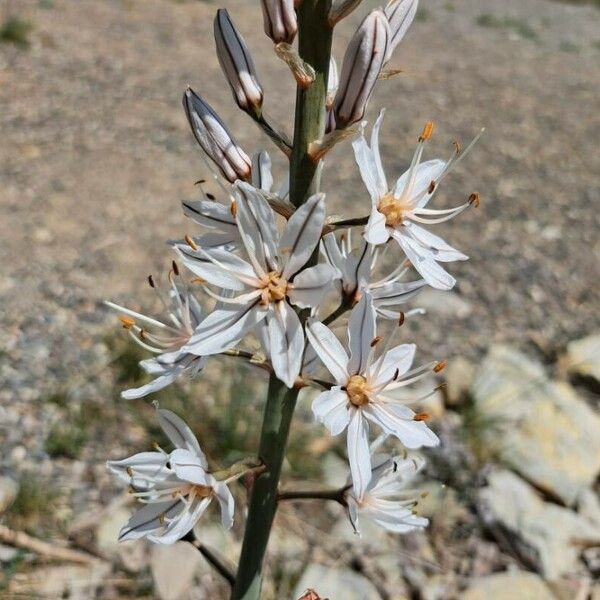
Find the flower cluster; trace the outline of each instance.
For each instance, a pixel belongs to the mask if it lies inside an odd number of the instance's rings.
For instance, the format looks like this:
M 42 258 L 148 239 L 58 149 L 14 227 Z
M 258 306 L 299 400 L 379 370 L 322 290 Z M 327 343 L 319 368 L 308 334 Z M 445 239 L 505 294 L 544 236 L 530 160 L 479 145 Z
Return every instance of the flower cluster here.
M 160 320 L 109 302 L 130 335 L 155 357 L 140 363 L 154 378 L 151 383 L 123 393 L 123 398 L 139 398 L 158 391 L 182 376 L 196 377 L 211 356 L 230 355 L 256 362 L 256 343 L 261 345 L 262 365 L 289 388 L 317 388 L 312 407 L 315 418 L 334 436 L 345 433 L 351 478 L 341 497 L 356 530 L 360 514 L 394 533 L 424 527 L 428 521 L 413 513 L 418 495 L 405 486 L 424 464 L 418 455 L 394 457 L 372 454 L 373 428 L 411 451 L 440 443 L 418 406 L 422 399 L 407 391 L 408 386 L 441 370 L 445 363 L 435 361 L 414 366 L 416 347 L 413 343 L 393 343 L 406 317 L 421 313 L 417 307 L 406 311 L 406 306 L 426 285 L 448 291 L 456 281 L 441 265 L 468 258 L 425 227 L 449 220 L 480 202 L 476 193 L 463 204 L 445 210 L 429 207 L 443 180 L 469 151 L 474 142 L 463 152 L 457 144 L 448 160 L 423 160 L 426 142 L 433 134 L 433 123 L 424 125 L 408 169 L 391 186 L 386 178 L 379 149 L 384 113 L 379 113 L 367 142 L 363 119 L 372 91 L 415 16 L 418 0 L 391 0 L 385 9 L 374 9 L 365 17 L 348 45 L 339 74 L 332 60 L 323 106 L 328 115 L 319 160 L 327 150 L 326 136 L 339 141 L 350 136 L 358 170 L 366 188 L 362 202 L 364 218 L 338 220 L 328 215 L 328 202 L 324 193 L 313 193 L 297 206 L 290 202 L 287 183 L 275 192 L 271 157 L 264 149 L 250 158 L 208 102 L 190 88 L 184 92 L 183 103 L 190 126 L 221 197 L 217 198 L 199 181 L 202 198 L 183 202 L 184 214 L 193 221 L 194 233 L 170 244 L 175 255 L 167 294 L 159 294 L 166 315 Z M 214 497 L 219 502 L 224 526 L 232 526 L 233 498 L 225 481 L 214 477 L 194 435 L 177 415 L 158 409 L 158 421 L 176 449 L 170 453 L 159 450 L 108 463 L 111 470 L 128 482 L 135 497 L 147 504 L 123 529 L 121 539 L 144 537 L 166 544 L 186 535 Z M 246 43 L 226 10 L 219 10 L 213 26 L 219 62 L 238 106 L 249 115 L 288 157 L 291 149 L 289 138 L 265 118 L 263 106 L 267 97 Z M 292 45 L 298 29 L 297 3 L 292 0 L 262 0 L 265 30 L 301 88 L 310 85 L 315 71 L 301 60 Z M 328 18 L 332 27 L 361 3 L 355 0 L 335 3 Z M 329 326 L 347 313 L 347 335 L 339 337 Z M 381 324 L 393 329 L 387 336 L 378 334 Z M 186 283 L 180 264 L 190 273 Z M 149 285 L 159 292 L 153 278 Z

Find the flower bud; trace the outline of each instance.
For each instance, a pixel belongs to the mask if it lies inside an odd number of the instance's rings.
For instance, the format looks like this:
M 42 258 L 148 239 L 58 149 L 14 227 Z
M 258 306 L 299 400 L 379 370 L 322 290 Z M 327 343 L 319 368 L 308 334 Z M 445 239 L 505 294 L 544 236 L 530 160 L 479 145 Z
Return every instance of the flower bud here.
M 225 125 L 211 107 L 189 87 L 184 94 L 183 101 L 184 108 L 194 136 L 206 154 L 217 166 L 226 179 L 232 183 L 239 179 L 248 180 L 251 174 L 251 162 L 249 157 L 238 145 Z
M 349 124 L 359 121 L 363 116 L 372 91 L 387 56 L 390 33 L 388 21 L 382 10 L 378 9 L 371 12 L 364 20 L 354 35 L 348 46 L 344 57 L 338 90 L 334 99 L 333 107 L 336 127 L 344 127 Z
M 214 32 L 218 59 L 224 74 L 232 90 L 235 101 L 241 109 L 259 115 L 263 99 L 263 90 L 258 80 L 254 63 L 244 40 L 233 24 L 226 9 L 218 9 L 214 22 Z
M 264 28 L 266 35 L 272 39 L 274 43 L 284 42 L 288 43 L 292 42 L 297 32 L 297 20 L 293 0 L 261 0 L 263 14 Z
M 388 54 L 386 61 L 390 59 L 393 52 L 397 46 L 402 40 L 408 29 L 412 23 L 416 14 L 418 7 L 418 0 L 391 0 L 386 7 L 384 12 L 389 22 L 391 35 L 388 50 Z

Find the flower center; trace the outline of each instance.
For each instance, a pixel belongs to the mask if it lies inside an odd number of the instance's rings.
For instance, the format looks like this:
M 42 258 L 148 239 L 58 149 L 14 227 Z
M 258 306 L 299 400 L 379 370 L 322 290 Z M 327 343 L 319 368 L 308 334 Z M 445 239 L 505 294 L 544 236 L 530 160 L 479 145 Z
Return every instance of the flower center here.
M 351 403 L 355 406 L 362 406 L 368 403 L 369 399 L 366 379 L 360 375 L 352 375 L 348 381 L 346 387 L 346 392 Z
M 274 271 L 268 273 L 266 282 L 264 284 L 262 296 L 262 301 L 264 304 L 268 304 L 272 302 L 278 302 L 284 300 L 288 289 L 288 282 L 282 278 L 281 273 Z
M 190 495 L 194 495 L 196 497 L 201 498 L 205 498 L 211 496 L 213 492 L 213 487 L 197 484 L 192 484 L 190 490 Z
M 379 202 L 378 209 L 386 218 L 386 226 L 395 227 L 401 224 L 404 218 L 404 214 L 410 210 L 411 208 L 410 204 L 405 201 L 395 198 L 393 194 L 389 193 L 384 196 Z

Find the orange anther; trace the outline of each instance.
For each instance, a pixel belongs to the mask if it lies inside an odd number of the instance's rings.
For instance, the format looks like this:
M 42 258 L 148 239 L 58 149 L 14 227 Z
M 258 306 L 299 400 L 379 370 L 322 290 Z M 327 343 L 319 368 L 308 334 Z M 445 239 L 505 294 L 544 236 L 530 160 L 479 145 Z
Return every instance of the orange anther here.
M 435 366 L 433 370 L 436 373 L 438 373 L 445 369 L 446 365 L 447 367 L 447 362 L 445 361 L 439 361 Z
M 135 323 L 134 319 L 130 317 L 125 315 L 120 315 L 119 318 L 121 322 L 123 327 L 126 329 L 131 329 L 135 324 Z
M 433 134 L 434 130 L 434 124 L 432 121 L 428 121 L 425 125 L 422 132 L 420 138 L 419 136 L 419 141 L 422 142 L 427 140 L 430 139 Z
M 186 234 L 184 238 L 186 242 L 193 250 L 197 250 L 198 248 L 197 244 L 194 241 L 192 237 Z

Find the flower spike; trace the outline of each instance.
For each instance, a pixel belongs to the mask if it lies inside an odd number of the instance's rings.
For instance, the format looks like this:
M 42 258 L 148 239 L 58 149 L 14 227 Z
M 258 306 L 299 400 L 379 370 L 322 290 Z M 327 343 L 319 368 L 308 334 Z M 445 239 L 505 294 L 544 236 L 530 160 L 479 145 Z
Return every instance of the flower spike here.
M 418 0 L 391 0 L 386 7 L 384 11 L 390 25 L 391 35 L 386 62 L 390 59 L 395 49 L 402 40 L 413 21 L 416 15 L 418 7 Z

